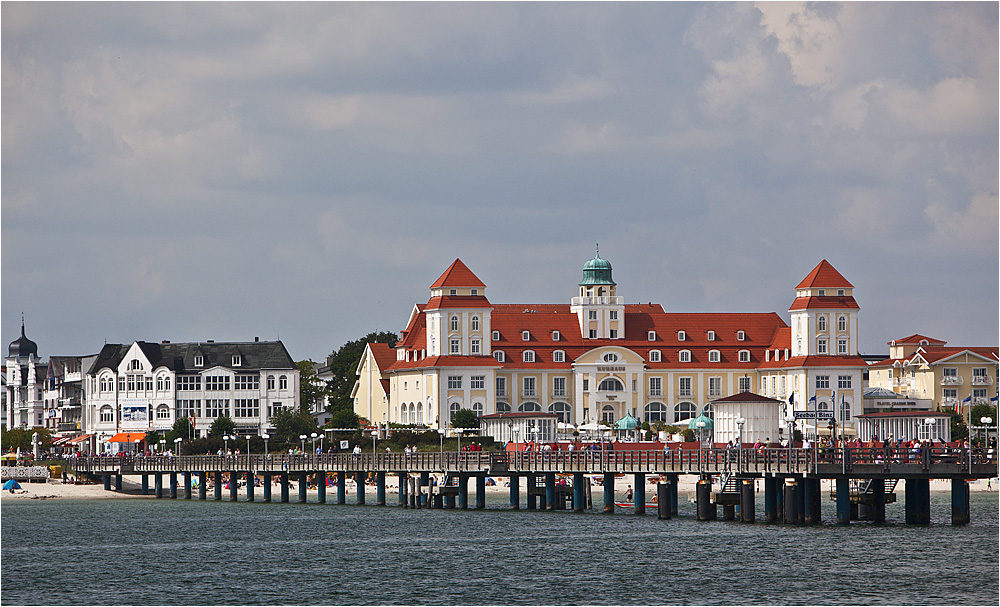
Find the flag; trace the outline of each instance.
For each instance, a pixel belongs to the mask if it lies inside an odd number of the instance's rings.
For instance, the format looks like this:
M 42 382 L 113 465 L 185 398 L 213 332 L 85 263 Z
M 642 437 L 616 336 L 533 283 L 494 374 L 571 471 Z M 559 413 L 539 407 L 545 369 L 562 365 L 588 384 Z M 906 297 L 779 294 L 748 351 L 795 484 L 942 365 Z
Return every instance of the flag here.
M 815 403 L 816 401 L 816 397 L 814 396 L 812 396 L 809 400 L 808 402 L 811 404 Z
M 994 396 L 996 397 L 991 398 L 990 401 L 991 402 L 995 404 L 999 401 L 997 400 L 1000 399 L 1000 397 Z
M 962 402 L 965 403 L 971 403 L 971 395 L 965 398 Z

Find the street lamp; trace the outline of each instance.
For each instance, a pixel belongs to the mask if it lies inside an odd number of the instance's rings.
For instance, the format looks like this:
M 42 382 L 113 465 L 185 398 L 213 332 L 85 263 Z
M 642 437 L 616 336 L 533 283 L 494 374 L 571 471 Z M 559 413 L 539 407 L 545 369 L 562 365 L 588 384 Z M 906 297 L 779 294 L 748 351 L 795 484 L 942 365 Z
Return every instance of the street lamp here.
M 933 430 L 936 423 L 936 419 L 928 417 L 923 420 L 924 423 L 927 427 L 927 437 L 928 441 L 933 442 Z
M 265 459 L 268 455 L 268 443 L 269 435 L 266 433 L 262 434 L 261 433 L 261 438 L 264 440 L 265 444 Z
M 993 421 L 992 417 L 984 416 L 980 420 L 983 425 L 984 436 L 984 440 L 983 447 L 988 447 L 989 441 L 989 426 Z
M 740 416 L 736 421 L 738 428 L 738 439 L 739 443 L 738 446 L 738 463 L 741 468 L 742 466 L 743 435 L 742 433 L 745 422 L 746 424 L 746 419 Z
M 225 444 L 225 452 L 227 456 L 229 453 L 228 445 L 228 441 L 233 438 L 234 438 L 227 434 L 223 436 L 223 437 Z
M 249 434 L 245 436 L 247 443 L 247 449 L 246 453 L 249 457 L 250 451 L 250 443 L 251 437 Z
M 161 457 L 165 452 L 165 447 L 166 439 L 164 438 L 159 440 L 160 450 Z
M 315 447 L 316 441 L 319 435 L 315 432 L 310 433 L 312 453 L 315 453 Z
M 791 466 L 792 448 L 793 448 L 794 438 L 795 418 L 793 413 L 789 412 L 785 419 L 788 429 L 788 466 L 790 471 Z
M 510 421 L 508 422 L 509 436 L 510 440 L 513 440 L 513 435 L 514 437 L 513 430 L 513 423 L 514 422 Z
M 180 455 L 180 444 L 183 438 L 179 437 L 174 440 L 175 445 L 175 449 L 176 455 Z
M 301 450 L 304 454 L 304 443 L 307 438 L 309 438 L 304 434 L 299 435 L 299 436 L 301 444 Z

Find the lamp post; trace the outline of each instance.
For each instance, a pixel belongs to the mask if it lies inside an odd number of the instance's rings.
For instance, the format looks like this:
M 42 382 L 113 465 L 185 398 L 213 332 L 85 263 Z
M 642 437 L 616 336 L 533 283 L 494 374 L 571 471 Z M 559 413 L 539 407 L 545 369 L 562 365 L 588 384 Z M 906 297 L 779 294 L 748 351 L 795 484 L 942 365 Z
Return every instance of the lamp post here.
M 984 416 L 980 420 L 983 425 L 984 437 L 984 442 L 983 444 L 984 448 L 988 448 L 989 444 L 989 426 L 993 421 L 992 417 Z
M 160 455 L 163 456 L 165 452 L 165 447 L 166 439 L 164 438 L 159 440 L 160 450 Z
M 261 436 L 265 443 L 265 449 L 264 453 L 266 459 L 268 455 L 268 443 L 269 435 L 266 433 L 262 433 Z
M 704 442 L 703 437 L 706 424 L 704 420 L 698 420 L 695 424 L 698 429 L 699 437 L 699 453 L 700 471 L 703 471 L 704 465 L 703 456 Z
M 509 434 L 509 439 L 513 441 L 514 432 L 513 431 L 513 422 L 509 420 L 508 424 Z
M 247 449 L 246 453 L 248 457 L 250 453 L 250 443 L 251 437 L 249 434 L 245 436 L 247 443 Z
M 176 455 L 180 455 L 180 442 L 181 444 L 183 438 L 179 437 L 174 440 L 175 445 L 175 449 Z
M 788 462 L 787 462 L 789 470 L 791 469 L 792 452 L 794 440 L 795 417 L 793 413 L 789 412 L 785 419 L 788 429 Z
M 315 432 L 312 432 L 310 436 L 312 441 L 312 452 L 315 453 L 316 441 L 319 435 Z
M 225 445 L 225 454 L 227 455 L 229 454 L 228 443 L 228 442 L 232 437 L 227 434 L 223 436 L 223 437 Z
M 301 444 L 301 452 L 305 453 L 304 452 L 304 443 L 307 437 L 307 435 L 303 434 L 299 435 L 299 436 Z
M 742 468 L 743 434 L 743 429 L 746 419 L 740 416 L 736 421 L 738 428 L 738 465 L 742 471 Z

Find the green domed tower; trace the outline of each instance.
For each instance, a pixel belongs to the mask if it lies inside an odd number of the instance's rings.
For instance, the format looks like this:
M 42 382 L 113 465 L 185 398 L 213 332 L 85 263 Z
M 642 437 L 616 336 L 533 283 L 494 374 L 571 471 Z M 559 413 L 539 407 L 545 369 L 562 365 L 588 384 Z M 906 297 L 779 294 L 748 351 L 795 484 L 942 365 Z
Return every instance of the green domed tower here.
M 612 264 L 599 256 L 599 248 L 594 258 L 586 262 L 583 267 L 583 277 L 579 285 L 579 292 L 577 297 L 572 298 L 571 310 L 577 314 L 580 322 L 582 337 L 586 339 L 623 339 L 625 332 L 624 305 L 623 298 L 616 295 L 616 284 L 612 277 Z

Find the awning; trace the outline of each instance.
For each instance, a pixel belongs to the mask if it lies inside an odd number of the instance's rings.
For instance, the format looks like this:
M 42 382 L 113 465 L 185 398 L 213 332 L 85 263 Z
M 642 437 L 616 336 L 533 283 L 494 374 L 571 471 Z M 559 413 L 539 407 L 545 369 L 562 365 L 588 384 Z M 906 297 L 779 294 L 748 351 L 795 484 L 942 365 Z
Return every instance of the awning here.
M 62 437 L 55 439 L 52 444 L 54 446 L 60 446 L 71 441 L 73 439 L 70 437 Z
M 117 433 L 107 442 L 120 443 L 131 443 L 140 442 L 145 439 L 146 433 L 142 432 L 133 432 L 129 433 Z
M 95 435 L 91 434 L 84 434 L 84 435 L 71 439 L 67 442 L 70 444 L 78 444 L 83 442 L 89 439 Z

